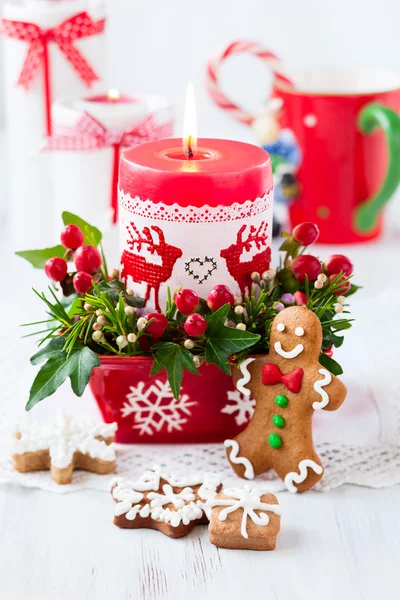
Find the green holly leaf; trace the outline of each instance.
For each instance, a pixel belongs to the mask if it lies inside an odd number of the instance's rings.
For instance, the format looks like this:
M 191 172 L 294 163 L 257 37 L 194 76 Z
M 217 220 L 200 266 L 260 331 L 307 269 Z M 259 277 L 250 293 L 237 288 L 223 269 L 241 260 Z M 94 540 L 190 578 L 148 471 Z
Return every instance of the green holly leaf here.
M 84 244 L 89 245 L 96 247 L 99 245 L 102 239 L 102 234 L 99 229 L 91 225 L 76 215 L 66 211 L 62 213 L 62 217 L 64 225 L 74 224 L 78 226 L 81 230 L 84 235 Z
M 340 364 L 332 358 L 325 354 L 326 353 L 321 353 L 319 357 L 319 363 L 330 371 L 333 375 L 337 376 L 343 374 L 343 370 Z
M 225 374 L 230 374 L 230 366 L 228 363 L 229 356 L 239 353 L 256 344 L 260 340 L 260 335 L 224 326 L 230 310 L 230 305 L 226 304 L 210 315 L 206 316 L 207 324 L 207 332 L 206 330 L 207 341 L 205 351 L 205 357 L 207 364 L 213 363 L 221 369 Z
M 42 348 L 36 353 L 31 357 L 30 361 L 32 365 L 36 365 L 40 364 L 49 359 L 59 356 L 62 351 L 65 344 L 65 339 L 61 336 L 51 339 L 47 345 Z M 66 356 L 66 353 L 63 354 Z
M 28 261 L 35 268 L 39 269 L 43 269 L 45 264 L 50 258 L 57 257 L 63 258 L 65 256 L 66 250 L 62 245 L 58 245 L 53 247 L 43 249 L 35 250 L 19 251 L 14 254 Z
M 152 376 L 160 372 L 165 368 L 168 376 L 168 380 L 174 395 L 178 400 L 182 381 L 184 369 L 196 375 L 200 374 L 194 364 L 192 354 L 181 345 L 171 342 L 162 342 L 151 347 L 156 353 L 155 360 L 150 375 Z
M 100 366 L 100 361 L 96 353 L 86 346 L 84 346 L 77 351 L 72 353 L 72 354 L 68 360 L 69 368 L 69 374 L 71 382 L 71 386 L 74 392 L 77 396 L 81 397 L 89 381 L 93 368 Z
M 68 376 L 69 372 L 69 362 L 66 358 L 64 353 L 59 353 L 58 356 L 54 356 L 45 363 L 37 374 L 30 391 L 29 399 L 26 406 L 26 410 L 28 411 L 39 402 L 45 398 L 50 396 L 55 393 L 58 388 L 62 385 Z
M 30 394 L 26 409 L 28 411 L 39 402 L 55 393 L 68 377 L 70 377 L 72 389 L 76 395 L 82 396 L 94 368 L 100 365 L 99 357 L 86 346 L 76 347 L 68 359 L 65 352 L 59 350 L 55 355 L 52 349 L 48 351 L 48 359 L 38 372 L 30 390 Z M 41 362 L 45 355 L 39 352 L 30 360 L 35 359 L 35 364 Z M 64 346 L 65 340 L 62 340 Z M 48 349 L 48 345 L 44 350 Z

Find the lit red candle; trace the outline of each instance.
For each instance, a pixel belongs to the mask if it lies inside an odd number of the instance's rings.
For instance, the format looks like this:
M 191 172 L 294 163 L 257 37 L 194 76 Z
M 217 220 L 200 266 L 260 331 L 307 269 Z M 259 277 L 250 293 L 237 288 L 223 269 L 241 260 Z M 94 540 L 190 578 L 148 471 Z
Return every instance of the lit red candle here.
M 225 284 L 238 294 L 251 284 L 251 272 L 262 272 L 269 268 L 272 231 L 272 213 L 273 189 L 271 165 L 269 155 L 259 147 L 235 141 L 216 139 L 196 139 L 194 122 L 191 128 L 186 118 L 184 140 L 176 139 L 157 140 L 124 151 L 121 158 L 119 178 L 119 192 L 121 239 L 121 277 L 137 292 L 149 299 L 149 306 L 164 310 L 168 285 L 173 290 L 180 286 L 192 288 L 202 297 L 207 297 L 209 291 L 217 284 Z M 185 111 L 190 116 L 194 116 L 194 108 Z

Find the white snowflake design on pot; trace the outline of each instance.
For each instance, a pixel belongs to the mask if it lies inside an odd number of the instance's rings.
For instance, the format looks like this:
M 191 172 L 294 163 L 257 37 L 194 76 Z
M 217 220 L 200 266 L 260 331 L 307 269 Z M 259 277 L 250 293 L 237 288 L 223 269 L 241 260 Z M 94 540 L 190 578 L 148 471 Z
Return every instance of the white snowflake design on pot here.
M 219 506 L 226 507 L 220 512 L 218 517 L 220 521 L 225 521 L 230 513 L 242 508 L 243 513 L 241 527 L 241 535 L 248 539 L 248 534 L 246 528 L 248 516 L 256 526 L 268 526 L 270 519 L 266 512 L 255 513 L 255 510 L 266 511 L 271 512 L 277 515 L 281 516 L 281 507 L 277 504 L 268 504 L 261 501 L 261 497 L 263 492 L 246 484 L 243 489 L 237 488 L 230 488 L 222 490 L 225 498 L 215 498 L 206 500 L 206 505 L 212 508 Z
M 237 425 L 239 426 L 244 424 L 248 422 L 251 418 L 254 412 L 255 406 L 255 400 L 251 398 L 245 396 L 236 390 L 234 391 L 228 391 L 227 394 L 228 403 L 221 410 L 221 412 L 230 415 L 234 415 L 234 413 L 238 413 L 234 417 Z
M 174 396 L 168 381 L 163 382 L 157 378 L 149 387 L 145 388 L 145 382 L 139 382 L 136 387 L 130 385 L 130 392 L 126 397 L 127 400 L 121 409 L 122 417 L 127 417 L 134 414 L 134 423 L 133 428 L 139 430 L 139 435 L 153 435 L 154 432 L 160 432 L 165 426 L 169 434 L 174 430 L 182 431 L 182 427 L 188 420 L 184 415 L 190 416 L 192 411 L 188 408 L 198 403 L 194 401 L 190 401 L 188 394 L 181 394 L 178 400 Z

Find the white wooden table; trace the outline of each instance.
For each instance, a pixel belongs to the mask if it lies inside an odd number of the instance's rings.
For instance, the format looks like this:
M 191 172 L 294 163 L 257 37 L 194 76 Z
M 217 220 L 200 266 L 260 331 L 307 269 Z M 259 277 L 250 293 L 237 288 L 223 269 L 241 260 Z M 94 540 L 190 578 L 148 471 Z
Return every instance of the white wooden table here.
M 313 492 L 297 496 L 279 494 L 283 509 L 282 529 L 275 552 L 230 551 L 216 548 L 209 543 L 207 527 L 196 527 L 187 538 L 172 540 L 155 531 L 120 530 L 112 525 L 112 498 L 106 493 L 88 491 L 62 495 L 5 486 L 0 489 L 0 597 L 5 600 L 36 599 L 100 600 L 201 599 L 237 599 L 294 600 L 299 599 L 340 600 L 394 600 L 399 598 L 398 574 L 400 551 L 400 486 L 382 490 L 376 490 L 347 486 L 326 494 Z
M 378 490 L 346 486 L 329 493 L 312 492 L 302 495 L 279 494 L 283 509 L 282 528 L 275 553 L 219 550 L 210 544 L 206 527 L 197 527 L 187 538 L 172 540 L 157 532 L 120 530 L 112 525 L 113 501 L 107 493 L 87 491 L 61 495 L 3 485 L 0 489 L 0 599 L 76 600 L 165 599 L 221 599 L 334 600 L 396 600 L 400 597 L 399 574 L 400 542 L 400 486 Z M 384 280 L 399 286 L 394 260 L 399 254 L 398 241 L 390 238 L 382 244 L 348 248 L 317 248 L 321 257 L 336 251 L 350 252 L 356 266 L 357 282 L 365 286 L 363 294 L 373 295 Z M 0 248 L 0 265 L 4 281 L 15 281 L 15 271 L 6 276 L 9 259 Z M 23 300 L 26 309 L 29 299 L 29 287 L 25 278 Z M 28 277 L 29 266 L 20 265 L 18 275 L 22 278 Z

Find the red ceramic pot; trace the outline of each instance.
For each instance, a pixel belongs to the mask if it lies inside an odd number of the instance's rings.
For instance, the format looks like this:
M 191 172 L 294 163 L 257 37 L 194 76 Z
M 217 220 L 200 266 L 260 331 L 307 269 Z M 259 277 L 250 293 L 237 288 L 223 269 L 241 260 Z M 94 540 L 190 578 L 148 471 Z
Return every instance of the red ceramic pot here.
M 116 441 L 120 443 L 202 443 L 221 442 L 228 438 L 233 438 L 243 429 L 252 413 L 254 402 L 246 398 L 235 389 L 231 377 L 226 375 L 213 365 L 201 365 L 199 377 L 185 371 L 179 400 L 174 399 L 166 377 L 165 371 L 151 377 L 150 372 L 153 360 L 149 357 L 126 357 L 100 356 L 101 366 L 94 369 L 90 382 L 90 386 L 105 422 L 118 422 Z

